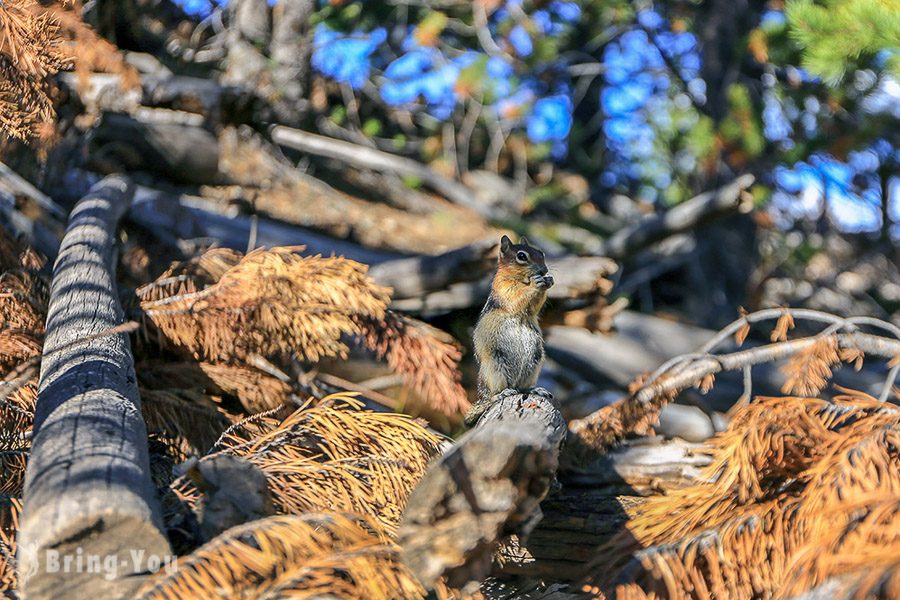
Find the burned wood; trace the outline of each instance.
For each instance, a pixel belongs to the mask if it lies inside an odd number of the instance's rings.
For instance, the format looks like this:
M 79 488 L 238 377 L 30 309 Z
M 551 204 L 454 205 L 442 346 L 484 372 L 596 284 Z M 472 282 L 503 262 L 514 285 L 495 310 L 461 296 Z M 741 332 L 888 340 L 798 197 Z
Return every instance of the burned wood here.
M 147 563 L 135 560 L 135 554 L 162 559 L 170 550 L 161 526 L 158 503 L 150 478 L 147 440 L 128 337 L 120 331 L 124 318 L 115 283 L 116 226 L 132 198 L 133 188 L 129 180 L 116 176 L 103 179 L 75 206 L 54 267 L 34 425 L 34 440 L 26 475 L 23 516 L 20 533 L 20 568 L 23 589 L 29 598 L 84 597 L 127 597 L 141 582 L 137 574 L 146 570 Z M 76 556 L 115 557 L 117 569 L 111 573 L 85 569 L 62 569 L 54 561 L 75 560 Z
M 560 448 L 565 436 L 565 423 L 554 400 L 538 394 L 518 393 L 499 400 L 487 409 L 472 431 L 463 436 L 431 467 L 410 496 L 399 531 L 399 541 L 405 561 L 424 585 L 430 589 L 441 576 L 453 587 L 472 589 L 490 572 L 493 553 L 502 539 L 513 533 L 526 536 L 541 518 L 539 504 L 546 496 L 556 472 Z

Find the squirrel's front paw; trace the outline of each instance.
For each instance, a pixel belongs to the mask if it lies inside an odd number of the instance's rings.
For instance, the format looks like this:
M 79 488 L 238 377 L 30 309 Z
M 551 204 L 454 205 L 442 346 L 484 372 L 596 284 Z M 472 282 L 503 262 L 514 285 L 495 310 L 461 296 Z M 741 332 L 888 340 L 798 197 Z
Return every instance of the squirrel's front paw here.
M 551 399 L 553 398 L 553 394 L 544 387 L 535 387 L 531 389 L 530 388 L 529 393 L 535 394 L 544 398 Z
M 502 400 L 508 397 L 522 393 L 520 391 L 512 388 L 505 388 L 500 392 L 493 396 L 493 400 Z

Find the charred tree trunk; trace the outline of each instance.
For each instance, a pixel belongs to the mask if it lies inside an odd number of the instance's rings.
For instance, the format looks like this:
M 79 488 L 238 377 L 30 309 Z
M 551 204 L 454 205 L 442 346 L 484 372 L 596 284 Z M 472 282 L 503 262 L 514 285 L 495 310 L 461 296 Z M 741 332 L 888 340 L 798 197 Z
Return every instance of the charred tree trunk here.
M 64 597 L 97 598 L 129 597 L 141 580 L 136 575 L 148 569 L 148 561 L 161 559 L 169 553 L 169 545 L 162 531 L 158 505 L 150 478 L 147 441 L 128 336 L 121 331 L 123 312 L 115 285 L 116 227 L 133 197 L 133 185 L 126 179 L 116 176 L 103 179 L 75 206 L 54 267 L 34 426 L 35 436 L 26 475 L 19 558 L 21 584 L 29 599 Z
M 426 587 L 432 587 L 440 577 L 445 576 L 449 585 L 466 589 L 475 588 L 490 573 L 494 551 L 502 540 L 515 533 L 524 538 L 541 518 L 540 503 L 546 496 L 556 473 L 560 448 L 566 434 L 566 426 L 555 400 L 536 394 L 519 393 L 497 401 L 486 410 L 474 428 L 449 449 L 429 470 L 410 496 L 399 531 L 399 539 L 405 561 Z

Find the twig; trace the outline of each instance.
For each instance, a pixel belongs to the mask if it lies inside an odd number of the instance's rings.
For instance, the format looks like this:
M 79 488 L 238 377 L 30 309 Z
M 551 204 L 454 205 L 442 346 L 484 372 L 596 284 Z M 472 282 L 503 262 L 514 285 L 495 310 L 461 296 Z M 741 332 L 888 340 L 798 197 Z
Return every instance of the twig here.
M 744 325 L 757 323 L 768 320 L 774 320 L 779 318 L 787 312 L 795 319 L 827 323 L 833 326 L 838 326 L 837 329 L 829 329 L 821 333 L 830 333 L 843 329 L 850 331 L 856 331 L 856 325 L 866 325 L 883 329 L 900 339 L 900 329 L 891 323 L 870 317 L 855 317 L 845 318 L 821 311 L 809 309 L 781 308 L 774 308 L 757 311 L 743 316 L 730 323 L 699 349 L 700 353 L 708 353 L 733 336 Z
M 357 392 L 363 395 L 367 398 L 396 412 L 400 410 L 400 403 L 394 399 L 371 389 L 334 375 L 320 372 L 316 375 L 316 379 L 327 385 L 351 391 Z
M 644 386 L 632 397 L 640 402 L 645 403 L 666 392 L 676 392 L 692 385 L 707 375 L 736 370 L 749 366 L 770 362 L 790 357 L 816 343 L 819 336 L 810 336 L 805 338 L 774 343 L 746 350 L 720 355 L 708 355 L 697 358 L 684 365 L 684 369 L 679 373 Z M 867 354 L 890 358 L 900 355 L 900 341 L 869 334 L 855 332 L 835 334 L 838 347 L 859 349 Z
M 488 17 L 486 12 L 485 2 L 472 2 L 473 12 L 473 21 L 475 25 L 476 35 L 480 45 L 489 55 L 502 57 L 509 60 L 514 59 L 509 54 L 505 53 L 495 41 L 491 35 L 488 25 Z
M 750 401 L 752 393 L 752 367 L 748 365 L 743 368 L 743 391 L 737 402 L 738 405 L 742 405 Z

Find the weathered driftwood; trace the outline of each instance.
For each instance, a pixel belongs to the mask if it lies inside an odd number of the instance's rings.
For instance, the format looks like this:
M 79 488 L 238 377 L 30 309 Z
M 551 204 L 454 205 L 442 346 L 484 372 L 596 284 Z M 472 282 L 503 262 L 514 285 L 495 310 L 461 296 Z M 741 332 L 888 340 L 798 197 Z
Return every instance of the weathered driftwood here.
M 54 267 L 34 426 L 35 434 L 25 481 L 24 509 L 19 536 L 19 563 L 22 588 L 29 598 L 127 598 L 141 581 L 134 575 L 147 569 L 149 560 L 163 559 L 170 551 L 161 527 L 158 504 L 150 479 L 146 429 L 143 421 L 128 335 L 109 331 L 123 324 L 123 313 L 115 285 L 116 227 L 134 192 L 129 180 L 114 175 L 99 182 L 74 208 Z
M 410 496 L 399 531 L 399 540 L 405 561 L 424 585 L 430 588 L 443 575 L 451 586 L 472 589 L 490 573 L 493 553 L 500 541 L 514 532 L 525 537 L 540 519 L 540 502 L 546 497 L 556 472 L 560 447 L 566 434 L 566 426 L 555 400 L 536 394 L 519 393 L 499 400 L 486 410 L 477 424 L 433 464 Z

